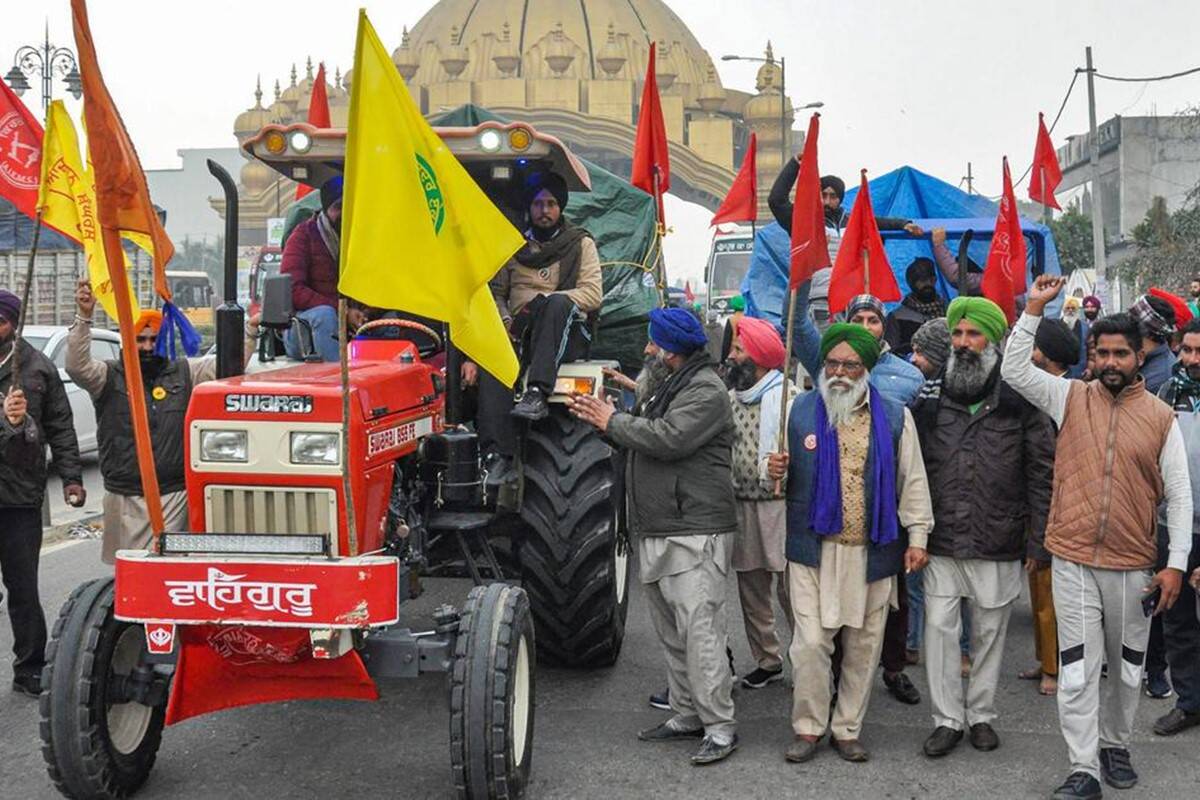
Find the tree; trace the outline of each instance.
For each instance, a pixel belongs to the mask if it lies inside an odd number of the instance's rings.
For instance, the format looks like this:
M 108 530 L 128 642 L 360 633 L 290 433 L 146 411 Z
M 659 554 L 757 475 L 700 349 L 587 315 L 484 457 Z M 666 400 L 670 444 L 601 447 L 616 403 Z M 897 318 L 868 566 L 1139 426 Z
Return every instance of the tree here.
M 1136 249 L 1134 256 L 1118 265 L 1117 270 L 1121 278 L 1131 282 L 1138 287 L 1158 286 L 1173 292 L 1186 295 L 1186 290 L 1193 277 L 1200 274 L 1200 207 L 1193 198 L 1182 208 L 1172 214 L 1168 212 L 1163 197 L 1155 197 L 1144 219 L 1131 231 Z
M 1066 275 L 1080 268 L 1093 268 L 1092 224 L 1089 216 L 1082 213 L 1077 200 L 1069 205 L 1063 213 L 1051 221 L 1050 226 L 1058 253 L 1062 273 Z

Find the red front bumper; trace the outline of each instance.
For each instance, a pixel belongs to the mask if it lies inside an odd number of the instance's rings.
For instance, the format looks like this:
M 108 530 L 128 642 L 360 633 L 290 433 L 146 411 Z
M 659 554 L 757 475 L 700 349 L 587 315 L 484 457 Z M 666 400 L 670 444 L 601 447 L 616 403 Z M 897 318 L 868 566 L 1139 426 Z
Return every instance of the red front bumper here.
M 366 556 L 338 559 L 317 558 L 161 556 L 142 551 L 119 551 L 116 559 L 115 616 L 123 621 L 185 624 L 230 624 L 308 628 L 364 628 L 391 625 L 398 621 L 399 562 L 394 557 Z

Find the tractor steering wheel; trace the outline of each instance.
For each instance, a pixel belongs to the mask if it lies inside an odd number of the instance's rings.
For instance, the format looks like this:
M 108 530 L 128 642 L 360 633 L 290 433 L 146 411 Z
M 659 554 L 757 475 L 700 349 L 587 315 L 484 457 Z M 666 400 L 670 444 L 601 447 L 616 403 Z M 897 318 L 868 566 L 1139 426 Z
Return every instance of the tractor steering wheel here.
M 396 329 L 398 333 L 398 338 L 410 341 L 417 345 L 418 352 L 422 358 L 427 358 L 441 350 L 443 345 L 441 336 L 431 328 L 421 323 L 404 319 L 379 319 L 365 323 L 355 331 L 355 338 L 360 337 L 373 330 L 388 329 Z M 404 334 L 407 332 L 418 334 L 429 341 L 422 342 L 419 337 Z

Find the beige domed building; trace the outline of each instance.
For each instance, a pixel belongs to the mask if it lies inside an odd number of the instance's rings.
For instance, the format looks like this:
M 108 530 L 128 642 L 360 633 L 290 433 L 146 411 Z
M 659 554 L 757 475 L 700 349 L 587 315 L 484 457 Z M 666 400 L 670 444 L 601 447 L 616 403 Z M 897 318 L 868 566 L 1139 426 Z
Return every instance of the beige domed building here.
M 651 44 L 658 44 L 657 79 L 671 148 L 672 194 L 715 210 L 730 185 L 752 132 L 757 132 L 761 219 L 769 218 L 765 196 L 792 144 L 785 137 L 781 116 L 797 148 L 801 137 L 791 135 L 793 106 L 779 91 L 779 68 L 768 43 L 753 94 L 722 87 L 713 59 L 664 0 L 539 0 L 441 0 L 410 28 L 401 32 L 392 58 L 423 113 L 430 119 L 470 103 L 511 118 L 524 120 L 560 138 L 577 153 L 619 175 L 629 176 L 642 85 Z M 247 244 L 260 241 L 266 218 L 284 214 L 296 191 L 287 179 L 266 177 L 260 166 L 248 162 L 241 172 L 241 224 Z M 302 81 L 293 65 L 286 88 L 275 83 L 275 102 L 263 108 L 261 86 L 255 92 L 255 105 L 237 117 L 234 128 L 239 144 L 267 122 L 304 121 L 314 78 L 311 57 Z M 333 126 L 345 126 L 352 75 L 349 71 L 327 86 Z M 220 213 L 224 203 L 213 202 Z

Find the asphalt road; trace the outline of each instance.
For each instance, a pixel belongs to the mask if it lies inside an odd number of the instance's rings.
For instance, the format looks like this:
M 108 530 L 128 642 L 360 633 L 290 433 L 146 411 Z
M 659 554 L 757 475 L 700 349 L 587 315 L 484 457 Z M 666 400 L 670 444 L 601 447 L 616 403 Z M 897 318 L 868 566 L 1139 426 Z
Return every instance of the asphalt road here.
M 872 753 L 871 763 L 851 766 L 825 748 L 813 763 L 787 765 L 781 756 L 790 739 L 790 691 L 781 685 L 736 694 L 742 748 L 723 764 L 698 769 L 686 761 L 694 743 L 644 744 L 634 734 L 665 716 L 646 705 L 646 696 L 663 682 L 662 658 L 636 585 L 624 649 L 616 667 L 594 673 L 539 670 L 533 775 L 530 798 L 808 798 L 1045 798 L 1066 774 L 1066 751 L 1058 730 L 1054 699 L 1037 696 L 1035 682 L 1018 681 L 1014 675 L 1032 661 L 1031 617 L 1025 600 L 1012 618 L 998 703 L 1001 749 L 984 755 L 965 745 L 945 759 L 933 763 L 920 755 L 920 745 L 932 728 L 927 701 L 916 707 L 900 706 L 876 683 L 863 738 Z M 399 684 L 378 703 L 339 701 L 292 703 L 233 710 L 190 720 L 166 730 L 155 770 L 139 798 L 371 797 L 436 798 L 449 796 L 448 729 L 444 678 L 429 676 Z M 1128 792 L 1107 791 L 1110 798 L 1183 798 L 1200 796 L 1200 729 L 1169 740 L 1149 732 L 1155 717 L 1171 708 L 1171 702 L 1142 699 L 1132 753 L 1142 784 Z M 50 798 L 56 795 L 46 776 L 37 738 L 37 702 L 0 690 L 0 798 Z M 81 581 L 104 573 L 96 542 L 67 542 L 47 549 L 41 566 L 44 603 L 51 621 L 70 590 Z M 430 610 L 442 602 L 460 602 L 468 587 L 464 581 L 430 581 L 428 592 L 413 605 L 413 627 L 424 627 Z M 730 611 L 737 623 L 733 640 L 738 667 L 748 670 L 750 662 L 731 583 Z M 0 625 L 0 653 L 12 647 L 7 623 Z M 914 667 L 911 676 L 926 695 L 923 668 Z

